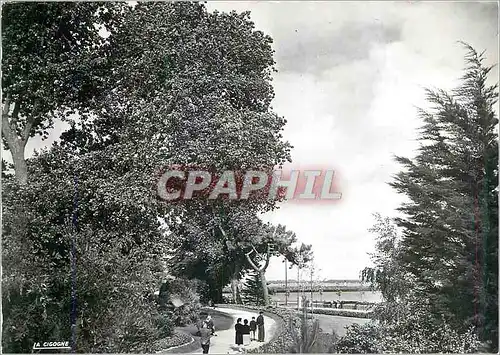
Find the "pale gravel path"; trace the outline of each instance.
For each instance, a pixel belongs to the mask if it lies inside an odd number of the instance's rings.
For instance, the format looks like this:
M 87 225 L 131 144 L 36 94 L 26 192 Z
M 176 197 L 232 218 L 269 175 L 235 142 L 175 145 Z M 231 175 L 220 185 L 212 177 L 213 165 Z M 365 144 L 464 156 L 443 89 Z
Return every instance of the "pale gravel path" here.
M 217 308 L 218 311 L 225 313 L 233 317 L 233 326 L 229 329 L 220 331 L 216 331 L 217 336 L 212 337 L 210 341 L 211 345 L 210 346 L 209 353 L 214 354 L 235 354 L 239 353 L 235 344 L 235 333 L 234 326 L 236 323 L 237 318 L 247 319 L 250 321 L 252 317 L 257 317 L 259 312 L 251 312 L 238 309 L 227 308 Z M 264 315 L 265 338 L 265 342 L 252 341 L 250 344 L 245 346 L 245 349 L 252 349 L 261 346 L 273 338 L 277 328 L 276 321 L 269 317 Z M 202 350 L 200 348 L 198 351 L 191 353 L 194 354 L 202 354 Z

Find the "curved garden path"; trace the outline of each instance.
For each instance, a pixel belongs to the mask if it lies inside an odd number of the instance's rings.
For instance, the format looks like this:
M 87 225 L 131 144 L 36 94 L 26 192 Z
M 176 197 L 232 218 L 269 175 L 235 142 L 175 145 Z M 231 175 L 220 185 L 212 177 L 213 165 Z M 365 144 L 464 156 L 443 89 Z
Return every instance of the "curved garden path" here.
M 237 309 L 228 308 L 224 307 L 225 308 L 217 308 L 217 311 L 227 314 L 233 318 L 233 325 L 227 330 L 216 331 L 217 336 L 212 337 L 209 353 L 218 354 L 234 354 L 238 353 L 235 343 L 235 335 L 234 326 L 236 323 L 237 318 L 247 319 L 250 321 L 252 317 L 257 317 L 258 313 Z M 244 347 L 247 349 L 252 349 L 260 346 L 272 339 L 276 331 L 277 327 L 276 321 L 269 317 L 264 315 L 265 337 L 265 343 L 253 341 L 248 345 Z M 197 342 L 200 349 L 191 354 L 201 354 L 202 352 L 198 338 L 194 341 Z

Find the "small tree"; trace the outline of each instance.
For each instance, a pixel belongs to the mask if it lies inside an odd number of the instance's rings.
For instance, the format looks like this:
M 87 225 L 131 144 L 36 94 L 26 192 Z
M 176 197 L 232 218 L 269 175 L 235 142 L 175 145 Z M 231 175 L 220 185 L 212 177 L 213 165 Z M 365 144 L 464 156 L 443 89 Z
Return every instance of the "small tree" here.
M 258 306 L 266 304 L 264 297 L 264 291 L 262 286 L 262 282 L 260 274 L 254 271 L 249 273 L 248 278 L 244 285 L 242 292 L 245 303 L 249 303 Z

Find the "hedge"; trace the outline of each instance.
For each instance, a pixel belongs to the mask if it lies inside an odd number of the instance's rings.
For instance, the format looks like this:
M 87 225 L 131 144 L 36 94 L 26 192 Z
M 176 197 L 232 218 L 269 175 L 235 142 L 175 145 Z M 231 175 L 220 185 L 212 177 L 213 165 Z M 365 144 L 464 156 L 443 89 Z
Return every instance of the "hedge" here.
M 186 345 L 192 342 L 193 338 L 189 335 L 185 333 L 181 332 L 173 332 L 172 336 L 161 339 L 155 342 L 153 346 L 153 351 L 158 352 L 162 351 L 166 351 L 174 347 Z
M 361 318 L 372 318 L 372 312 L 357 312 L 352 310 L 346 309 L 326 309 L 322 308 L 324 309 L 307 309 L 308 313 L 325 315 L 338 316 L 348 317 Z

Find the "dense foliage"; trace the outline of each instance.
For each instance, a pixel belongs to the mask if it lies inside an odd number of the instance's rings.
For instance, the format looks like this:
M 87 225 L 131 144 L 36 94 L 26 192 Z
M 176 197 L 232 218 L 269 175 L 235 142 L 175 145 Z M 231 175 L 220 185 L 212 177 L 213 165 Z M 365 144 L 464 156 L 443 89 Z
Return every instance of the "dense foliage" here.
M 388 323 L 382 324 L 375 322 L 371 322 L 362 325 L 354 324 L 347 328 L 347 332 L 335 345 L 336 352 L 343 353 L 461 353 L 473 353 L 478 351 L 479 346 L 479 342 L 472 329 L 464 333 L 459 333 L 447 323 L 424 322 L 419 316 L 424 315 L 421 313 L 415 314 L 407 313 L 401 323 Z
M 23 351 L 42 339 L 70 339 L 71 319 L 77 319 L 79 349 L 90 352 L 118 349 L 132 351 L 143 344 L 145 339 L 155 338 L 157 329 L 153 321 L 158 312 L 152 296 L 158 287 L 163 272 L 162 247 L 166 241 L 158 226 L 155 211 L 142 209 L 131 201 L 123 200 L 113 193 L 120 188 L 112 178 L 113 169 L 97 169 L 101 161 L 91 156 L 76 162 L 62 150 L 56 147 L 29 161 L 30 174 L 36 181 L 27 188 L 20 187 L 12 178 L 4 182 L 4 200 L 3 275 L 4 349 L 9 352 Z M 76 312 L 72 310 L 71 281 L 72 270 L 71 261 L 72 249 L 76 257 Z M 82 173 L 84 167 L 89 169 L 87 174 Z
M 162 300 L 161 305 L 161 313 L 164 316 L 177 326 L 183 326 L 191 324 L 197 321 L 202 305 L 200 301 L 200 295 L 199 293 L 200 281 L 198 280 L 176 279 L 165 282 L 160 289 L 160 296 Z
M 270 77 L 274 64 L 270 38 L 254 28 L 248 13 L 209 13 L 200 3 L 140 3 L 132 7 L 125 4 L 13 3 L 3 7 L 3 137 L 14 158 L 14 177 L 4 171 L 3 196 L 3 350 L 9 352 L 29 352 L 34 341 L 71 339 L 71 321 L 76 321 L 76 350 L 80 352 L 108 352 L 149 351 L 158 338 L 171 334 L 173 325 L 189 323 L 197 316 L 200 301 L 215 300 L 230 279 L 240 277 L 247 266 L 235 240 L 251 239 L 259 251 L 266 247 L 270 228 L 256 217 L 260 210 L 274 208 L 274 201 L 256 200 L 245 206 L 209 205 L 200 201 L 190 204 L 169 205 L 160 203 L 154 196 L 159 171 L 174 164 L 212 165 L 218 169 L 270 168 L 289 160 L 290 145 L 282 140 L 281 132 L 286 121 L 271 111 L 269 105 L 273 95 Z M 60 143 L 24 161 L 24 147 L 28 138 L 39 131 L 45 135 L 55 119 L 70 120 L 72 128 L 62 134 Z M 203 294 L 204 285 L 181 281 L 169 284 L 166 302 L 159 302 L 154 295 L 172 272 L 178 277 L 204 281 L 209 294 Z M 283 253 L 293 260 L 294 233 L 284 231 L 275 242 L 277 249 L 272 253 Z M 189 243 L 201 241 L 196 228 L 211 231 L 204 248 L 191 248 Z M 229 237 L 223 240 L 219 229 L 205 229 L 212 218 L 215 206 L 217 227 L 223 227 Z M 76 309 L 72 293 L 72 256 L 76 257 Z M 239 230 L 245 220 L 252 227 L 246 233 Z M 99 36 L 99 26 L 105 26 L 110 36 Z M 231 265 L 225 256 L 242 270 L 226 270 Z M 234 224 L 227 216 L 238 216 L 239 222 Z M 71 120 L 69 115 L 77 110 L 80 116 Z M 193 274 L 192 269 L 207 272 L 201 275 Z
M 461 84 L 452 94 L 441 91 L 427 91 L 430 110 L 420 112 L 425 123 L 422 130 L 420 151 L 415 159 L 396 158 L 407 169 L 398 174 L 392 186 L 409 197 L 410 202 L 400 207 L 405 216 L 396 220 L 396 226 L 389 220 L 377 216 L 377 223 L 372 231 L 378 234 L 377 252 L 373 257 L 375 267 L 363 270 L 362 277 L 371 282 L 381 291 L 385 302 L 376 310 L 375 317 L 379 322 L 361 327 L 353 327 L 344 340 L 344 348 L 357 352 L 401 351 L 406 352 L 471 352 L 478 349 L 478 338 L 487 344 L 491 351 L 498 351 L 498 142 L 497 119 L 494 109 L 497 99 L 496 86 L 488 86 L 486 82 L 491 68 L 483 65 L 484 57 L 467 46 L 466 69 Z
M 433 305 L 435 314 L 442 314 L 454 329 L 466 332 L 472 325 L 476 328 L 481 339 L 490 341 L 493 351 L 498 351 L 498 132 L 497 128 L 498 120 L 494 110 L 497 100 L 497 86 L 488 86 L 486 82 L 491 68 L 483 65 L 484 58 L 469 47 L 466 59 L 467 67 L 460 86 L 452 94 L 428 91 L 428 100 L 434 106 L 433 111 L 422 114 L 426 124 L 423 129 L 422 140 L 426 141 L 414 162 L 403 158 L 397 159 L 407 167 L 407 172 L 401 172 L 393 185 L 397 190 L 408 195 L 411 201 L 400 209 L 409 217 L 396 221 L 403 231 L 401 245 L 401 261 L 405 271 L 413 281 L 414 291 L 418 297 L 427 297 Z
M 98 28 L 105 28 L 112 33 L 125 5 L 118 3 L 27 3 L 6 3 L 2 8 L 2 102 L 3 106 L 2 119 L 2 134 L 3 142 L 12 154 L 16 177 L 20 184 L 26 184 L 28 180 L 26 163 L 24 154 L 26 144 L 29 138 L 37 134 L 46 138 L 55 120 L 69 120 L 69 113 L 78 110 L 82 115 L 91 112 L 93 103 L 107 87 L 107 79 L 111 71 L 109 59 L 109 42 L 98 34 Z
M 259 272 L 251 272 L 248 276 L 243 287 L 242 294 L 245 304 L 248 304 L 258 306 L 262 306 L 266 304 L 263 299 L 264 295 L 262 284 Z

